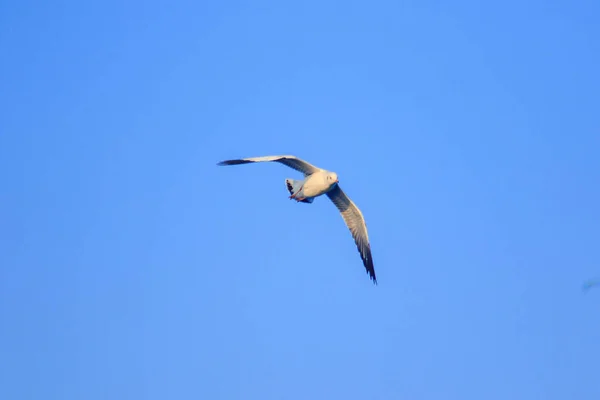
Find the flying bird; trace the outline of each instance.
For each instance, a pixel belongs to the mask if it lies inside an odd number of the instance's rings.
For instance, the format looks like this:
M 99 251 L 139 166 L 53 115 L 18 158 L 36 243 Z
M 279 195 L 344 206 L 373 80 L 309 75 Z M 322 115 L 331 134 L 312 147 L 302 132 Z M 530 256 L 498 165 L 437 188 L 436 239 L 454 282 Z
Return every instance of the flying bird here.
M 337 174 L 315 166 L 293 155 L 283 155 L 279 156 L 267 156 L 228 160 L 216 164 L 220 166 L 236 165 L 263 162 L 278 162 L 304 174 L 303 180 L 285 179 L 286 187 L 290 194 L 289 198 L 307 204 L 313 203 L 314 199 L 324 194 L 330 199 L 337 208 L 350 231 L 360 254 L 363 264 L 373 283 L 377 283 L 366 224 L 363 216 L 360 210 L 340 188 Z

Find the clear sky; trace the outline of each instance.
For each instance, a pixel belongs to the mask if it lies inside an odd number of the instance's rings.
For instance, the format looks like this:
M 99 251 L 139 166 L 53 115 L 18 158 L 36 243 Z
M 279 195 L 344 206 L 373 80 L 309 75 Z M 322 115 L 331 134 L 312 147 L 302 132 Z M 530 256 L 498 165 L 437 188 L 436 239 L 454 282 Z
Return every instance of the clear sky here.
M 587 279 L 600 277 L 600 34 L 598 1 L 322 1 L 46 2 L 3 0 L 0 11 L 0 399 L 114 400 L 119 399 L 451 399 L 596 400 L 600 398 L 600 287 L 584 294 L 580 288 Z M 279 163 L 217 167 L 222 159 L 291 153 L 339 174 L 341 185 L 366 216 L 379 285 L 370 283 L 349 232 L 332 203 L 324 197 L 309 205 L 290 202 L 283 179 L 301 176 Z

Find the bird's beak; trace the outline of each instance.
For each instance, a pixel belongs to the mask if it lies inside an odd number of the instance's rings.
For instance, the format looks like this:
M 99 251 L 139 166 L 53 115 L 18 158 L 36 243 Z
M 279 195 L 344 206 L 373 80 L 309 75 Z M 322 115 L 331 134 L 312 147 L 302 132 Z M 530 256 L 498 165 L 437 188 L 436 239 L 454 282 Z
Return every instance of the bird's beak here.
M 339 179 L 336 179 L 335 183 L 339 183 Z

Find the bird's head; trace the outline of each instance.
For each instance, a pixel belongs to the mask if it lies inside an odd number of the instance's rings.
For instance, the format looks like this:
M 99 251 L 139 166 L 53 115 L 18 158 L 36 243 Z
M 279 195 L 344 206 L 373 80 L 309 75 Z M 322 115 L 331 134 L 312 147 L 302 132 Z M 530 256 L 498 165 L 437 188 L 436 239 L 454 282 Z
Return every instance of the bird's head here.
M 328 184 L 332 186 L 333 185 L 338 183 L 339 181 L 337 174 L 334 172 L 330 172 L 329 174 L 328 172 L 326 179 Z

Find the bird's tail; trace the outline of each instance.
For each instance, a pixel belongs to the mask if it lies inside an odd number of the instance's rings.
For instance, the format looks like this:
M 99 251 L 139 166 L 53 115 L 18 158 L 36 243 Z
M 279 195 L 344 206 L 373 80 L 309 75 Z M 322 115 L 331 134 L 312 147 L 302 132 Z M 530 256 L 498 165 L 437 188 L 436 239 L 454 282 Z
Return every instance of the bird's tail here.
M 291 179 L 289 179 L 289 178 L 285 180 L 286 186 L 291 196 L 292 195 L 293 195 L 299 191 L 302 185 L 302 181 Z
M 295 180 L 289 178 L 285 180 L 286 186 L 291 196 L 295 195 L 296 194 L 302 189 L 303 181 L 299 180 Z M 306 203 L 311 203 L 313 202 L 313 198 L 308 198 L 299 201 Z

